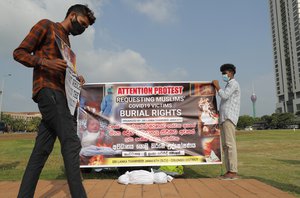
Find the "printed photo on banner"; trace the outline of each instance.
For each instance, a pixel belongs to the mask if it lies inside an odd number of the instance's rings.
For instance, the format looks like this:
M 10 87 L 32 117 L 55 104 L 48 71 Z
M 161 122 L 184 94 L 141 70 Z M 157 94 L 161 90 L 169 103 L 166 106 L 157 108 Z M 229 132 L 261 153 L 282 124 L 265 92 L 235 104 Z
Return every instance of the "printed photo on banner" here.
M 67 44 L 57 35 L 55 35 L 55 37 L 56 43 L 61 53 L 62 57 L 67 63 L 68 67 L 66 68 L 65 83 L 65 89 L 68 106 L 71 113 L 73 116 L 75 113 L 76 107 L 78 103 L 79 99 L 80 91 L 80 83 L 77 77 L 78 77 L 76 71 L 76 56 L 75 54 Z
M 82 145 L 82 149 L 80 153 L 82 167 L 109 167 L 132 166 L 177 165 L 221 164 L 220 139 L 220 132 L 218 122 L 217 107 L 214 88 L 209 82 L 152 82 L 150 83 L 107 83 L 87 84 L 83 86 L 80 95 L 80 104 L 78 110 L 78 127 L 77 131 Z
M 214 96 L 215 94 L 215 90 L 211 83 L 200 83 L 202 84 L 196 83 L 190 83 L 190 95 L 195 96 Z
M 70 111 L 72 115 L 74 115 L 77 105 L 79 101 L 79 98 L 81 86 L 79 81 L 77 78 L 77 74 L 69 67 L 66 68 L 65 83 L 65 90 L 68 106 Z
M 68 67 L 72 68 L 72 69 L 76 74 L 76 56 L 75 54 L 67 44 L 67 43 L 62 40 L 58 35 L 55 35 L 55 39 L 58 47 L 64 60 L 67 62 Z

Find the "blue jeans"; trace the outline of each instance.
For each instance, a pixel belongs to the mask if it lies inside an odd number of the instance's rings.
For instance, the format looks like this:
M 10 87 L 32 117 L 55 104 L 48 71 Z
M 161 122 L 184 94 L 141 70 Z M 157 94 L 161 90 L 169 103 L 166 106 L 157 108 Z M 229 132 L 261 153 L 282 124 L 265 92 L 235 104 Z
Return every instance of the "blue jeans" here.
M 33 197 L 40 174 L 49 156 L 53 149 L 56 138 L 58 137 L 61 145 L 61 152 L 63 157 L 65 168 L 67 178 L 71 195 L 73 197 L 83 198 L 87 197 L 81 180 L 81 176 L 79 164 L 79 154 L 81 147 L 80 141 L 76 132 L 76 122 L 74 118 L 70 113 L 67 103 L 65 95 L 61 92 L 48 88 L 44 88 L 38 93 L 37 100 L 39 109 L 42 115 L 42 119 L 39 128 L 34 147 L 27 165 L 21 184 L 18 196 L 20 198 L 29 198 Z

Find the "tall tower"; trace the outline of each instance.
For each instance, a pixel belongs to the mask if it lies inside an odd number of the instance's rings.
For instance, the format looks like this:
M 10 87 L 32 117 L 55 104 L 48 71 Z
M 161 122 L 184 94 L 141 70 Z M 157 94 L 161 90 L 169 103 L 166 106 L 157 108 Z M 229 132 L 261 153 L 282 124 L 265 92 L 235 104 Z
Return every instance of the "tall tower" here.
M 276 112 L 281 113 L 286 112 L 295 113 L 300 111 L 300 28 L 299 24 L 300 12 L 300 0 L 269 0 L 272 37 L 273 41 L 273 48 L 274 62 L 276 94 L 277 98 L 276 108 Z
M 255 105 L 257 98 L 257 97 L 254 92 L 253 90 L 253 92 L 250 98 L 251 98 L 253 110 L 253 118 L 257 117 L 256 116 L 256 110 Z

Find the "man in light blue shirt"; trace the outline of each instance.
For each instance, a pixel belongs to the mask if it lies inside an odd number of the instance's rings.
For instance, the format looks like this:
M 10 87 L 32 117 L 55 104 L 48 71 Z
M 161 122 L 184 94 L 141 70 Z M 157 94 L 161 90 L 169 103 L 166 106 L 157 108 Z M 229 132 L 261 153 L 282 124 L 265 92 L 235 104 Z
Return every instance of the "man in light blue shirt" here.
M 225 64 L 220 67 L 220 70 L 222 73 L 223 80 L 227 83 L 224 89 L 220 88 L 218 80 L 213 80 L 213 84 L 218 94 L 221 99 L 219 111 L 220 117 L 219 124 L 220 122 L 221 130 L 222 144 L 224 155 L 224 161 L 227 172 L 220 178 L 223 179 L 238 179 L 237 171 L 238 173 L 237 164 L 237 155 L 236 138 L 235 133 L 236 129 L 235 129 L 238 121 L 240 108 L 240 89 L 239 84 L 234 78 L 236 71 L 236 67 L 232 64 Z

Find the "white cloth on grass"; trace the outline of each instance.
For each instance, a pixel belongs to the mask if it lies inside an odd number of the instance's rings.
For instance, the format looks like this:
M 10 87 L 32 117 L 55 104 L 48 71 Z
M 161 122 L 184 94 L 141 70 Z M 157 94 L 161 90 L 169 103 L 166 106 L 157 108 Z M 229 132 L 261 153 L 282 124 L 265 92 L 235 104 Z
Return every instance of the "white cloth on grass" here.
M 126 184 L 124 185 L 131 184 L 147 184 L 160 183 L 164 183 L 171 182 L 173 178 L 174 177 L 169 176 L 163 172 L 155 173 L 152 170 L 151 172 L 143 170 L 136 170 L 129 172 L 128 170 L 125 174 L 121 175 L 118 179 L 118 182 L 121 184 Z

